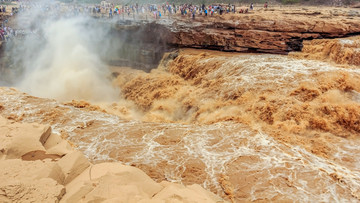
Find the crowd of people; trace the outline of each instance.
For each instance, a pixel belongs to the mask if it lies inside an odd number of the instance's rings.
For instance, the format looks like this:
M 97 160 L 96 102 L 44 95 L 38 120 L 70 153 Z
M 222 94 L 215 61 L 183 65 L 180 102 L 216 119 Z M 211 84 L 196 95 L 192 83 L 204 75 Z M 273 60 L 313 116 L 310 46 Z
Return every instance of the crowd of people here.
M 222 15 L 228 13 L 247 13 L 250 11 L 254 10 L 254 5 L 252 2 L 248 8 L 242 7 L 237 9 L 236 5 L 230 4 L 215 4 L 207 5 L 203 4 L 199 5 L 189 4 L 183 4 L 177 5 L 168 3 L 160 4 L 151 4 L 141 5 L 137 4 L 115 5 L 109 3 L 107 6 L 99 5 L 90 7 L 82 8 L 78 8 L 80 12 L 87 12 L 93 15 L 101 15 L 101 17 L 107 17 L 112 18 L 115 16 L 124 16 L 133 17 L 141 15 L 143 16 L 148 14 L 152 15 L 155 19 L 159 19 L 166 15 L 167 16 L 171 16 L 178 13 L 182 16 L 190 16 L 194 19 L 198 15 L 203 16 L 207 16 Z M 268 8 L 268 4 L 269 3 L 265 2 L 264 7 L 266 9 Z
M 63 5 L 59 4 L 53 5 L 45 5 L 30 1 L 20 1 L 18 9 L 14 10 L 13 7 L 12 13 L 22 12 L 33 9 L 40 9 L 46 12 L 50 10 L 56 10 L 58 11 L 67 10 L 62 12 L 62 15 L 87 15 L 112 18 L 117 16 L 137 18 L 146 16 L 146 19 L 149 15 L 154 17 L 154 19 L 159 19 L 166 15 L 170 17 L 176 14 L 181 14 L 181 16 L 189 16 L 193 18 L 198 15 L 201 16 L 207 16 L 222 15 L 228 13 L 246 13 L 250 10 L 254 10 L 254 5 L 252 2 L 248 8 L 241 7 L 237 9 L 236 5 L 230 4 L 215 4 L 207 5 L 203 4 L 199 5 L 189 4 L 183 4 L 177 5 L 168 3 L 160 4 L 145 4 L 141 5 L 137 3 L 133 4 L 117 5 L 110 3 L 95 5 L 89 5 L 69 4 Z M 6 12 L 6 6 L 0 7 L 0 12 Z M 267 1 L 263 7 L 268 8 Z
M 0 8 L 1 21 L 0 26 L 0 41 L 5 41 L 5 42 L 9 40 L 16 35 L 16 34 L 15 30 L 11 28 L 8 24 L 8 19 L 9 17 L 7 11 L 8 11 L 6 5 L 1 5 Z M 17 9 L 18 8 L 12 7 L 11 10 L 10 14 L 9 12 L 10 17 L 14 15 L 18 12 Z
M 16 34 L 15 30 L 10 27 L 6 26 L 4 26 L 0 28 L 0 41 L 5 41 L 5 42 L 9 40 L 13 37 L 17 35 Z
M 244 8 L 242 7 L 237 10 L 235 5 L 227 4 L 215 4 L 207 5 L 203 4 L 199 5 L 187 4 L 182 4 L 178 5 L 166 3 L 161 5 L 149 5 L 145 6 L 143 5 L 139 6 L 138 4 L 134 5 L 126 5 L 122 7 L 122 9 L 110 9 L 109 17 L 112 17 L 112 11 L 117 14 L 121 14 L 123 11 L 129 15 L 133 13 L 139 14 L 139 9 L 143 14 L 148 12 L 152 13 L 155 19 L 161 18 L 163 16 L 167 15 L 171 16 L 171 15 L 179 13 L 183 16 L 189 15 L 194 19 L 196 15 L 205 16 L 214 16 L 215 14 L 222 15 L 226 13 L 248 13 L 249 9 L 254 11 L 254 5 L 255 4 L 251 3 L 249 8 Z M 268 2 L 265 2 L 264 7 L 266 10 L 268 7 Z
M 194 19 L 196 15 L 207 16 L 222 15 L 226 13 L 246 13 L 250 10 L 254 10 L 254 6 L 252 3 L 249 8 L 244 9 L 244 8 L 237 9 L 235 5 L 227 4 L 196 5 L 192 4 L 183 4 L 177 5 L 168 3 L 160 4 L 147 4 L 141 5 L 136 3 L 136 4 L 115 5 L 110 3 L 106 5 L 72 5 L 67 7 L 67 12 L 74 15 L 78 15 L 82 14 L 95 16 L 100 17 L 106 17 L 110 18 L 119 17 L 129 17 L 134 18 L 153 16 L 154 19 L 159 19 L 165 16 L 172 16 L 178 14 L 182 16 L 190 16 Z M 264 8 L 267 8 L 267 3 L 265 3 Z
M 222 15 L 226 13 L 247 13 L 249 10 L 248 8 L 241 8 L 237 11 L 235 5 L 227 4 L 229 5 L 221 4 L 215 4 L 207 5 L 207 6 L 204 4 L 200 5 L 186 4 L 181 4 L 178 6 L 174 4 L 173 5 L 169 4 L 164 4 L 161 6 L 151 5 L 149 9 L 151 11 L 149 12 L 154 12 L 155 19 L 156 18 L 166 14 L 167 12 L 169 15 L 176 14 L 178 11 L 182 16 L 186 16 L 189 15 L 194 19 L 196 15 L 205 16 L 214 16 L 215 14 Z M 250 6 L 250 10 L 254 10 L 254 5 L 252 2 Z M 269 3 L 265 2 L 264 7 L 266 9 L 268 8 L 268 4 Z
M 0 8 L 0 13 L 6 13 L 6 6 L 4 5 L 5 6 L 1 5 Z
M 161 4 L 147 4 L 141 5 L 137 3 L 136 4 L 116 5 L 109 3 L 97 5 L 87 5 L 65 4 L 52 4 L 46 5 L 31 1 L 19 1 L 18 6 L 16 7 L 11 7 L 11 11 L 10 16 L 17 14 L 19 12 L 24 12 L 36 10 L 39 10 L 45 14 L 49 14 L 65 16 L 87 15 L 99 17 L 105 17 L 112 18 L 121 16 L 124 17 L 138 18 L 145 17 L 147 18 L 153 16 L 154 19 L 159 19 L 166 15 L 169 16 L 178 15 L 184 17 L 188 16 L 194 19 L 197 16 L 205 16 L 223 15 L 229 13 L 245 13 L 254 10 L 254 5 L 252 2 L 248 8 L 238 7 L 232 4 L 213 4 L 207 5 L 203 4 L 199 5 L 189 4 L 181 4 L 179 5 L 167 3 Z M 7 26 L 7 19 L 2 22 L 0 29 L 0 40 L 7 41 L 11 38 L 16 35 L 16 31 L 9 26 Z M 3 4 L 0 8 L 0 13 L 6 13 L 8 8 Z M 266 1 L 264 8 L 268 8 L 268 4 Z

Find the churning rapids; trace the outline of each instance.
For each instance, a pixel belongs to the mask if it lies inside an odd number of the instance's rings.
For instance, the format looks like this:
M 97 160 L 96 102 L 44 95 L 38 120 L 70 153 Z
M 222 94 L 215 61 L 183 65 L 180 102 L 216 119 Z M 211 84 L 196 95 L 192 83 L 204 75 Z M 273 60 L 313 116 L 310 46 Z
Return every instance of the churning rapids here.
M 92 162 L 117 161 L 139 167 L 157 181 L 165 180 L 186 183 L 198 183 L 223 197 L 237 201 L 253 201 L 270 200 L 274 201 L 337 202 L 357 202 L 360 198 L 360 138 L 360 70 L 356 64 L 337 64 L 330 59 L 321 58 L 324 62 L 304 58 L 303 53 L 287 56 L 274 55 L 225 53 L 205 50 L 184 49 L 177 52 L 166 54 L 157 69 L 153 69 L 150 73 L 123 67 L 111 67 L 113 84 L 121 94 L 118 102 L 108 103 L 89 103 L 81 100 L 62 103 L 52 99 L 37 98 L 10 88 L 0 88 L 0 114 L 10 119 L 27 122 L 47 123 L 52 125 L 53 131 L 65 137 L 86 154 Z M 357 47 L 358 38 L 350 38 Z M 354 47 L 353 54 L 358 54 L 358 48 Z
M 32 123 L 50 124 L 54 132 L 67 139 L 89 158 L 91 162 L 117 161 L 140 168 L 158 182 L 164 180 L 186 184 L 197 183 L 230 201 L 352 202 L 360 202 L 360 98 L 360 37 L 356 36 L 340 39 L 326 39 L 303 41 L 303 51 L 287 55 L 234 53 L 195 49 L 169 50 L 165 42 L 153 36 L 139 36 L 147 31 L 136 32 L 138 28 L 126 27 L 130 32 L 115 31 L 109 26 L 98 26 L 99 22 L 87 17 L 65 18 L 54 16 L 39 23 L 37 14 L 34 19 L 24 15 L 25 22 L 19 24 L 32 32 L 20 40 L 6 45 L 11 48 L 0 54 L 0 83 L 10 87 L 0 87 L 0 115 L 11 120 Z M 130 68 L 138 58 L 148 71 Z M 304 34 L 284 33 L 277 37 L 289 37 L 294 34 L 295 40 Z M 261 33 L 269 35 L 261 29 L 247 34 L 249 38 Z M 175 36 L 187 35 L 189 39 L 184 44 L 197 40 L 187 32 Z M 284 45 L 276 37 L 278 43 L 267 41 L 272 51 L 276 44 Z M 341 24 L 341 30 L 345 30 L 354 24 Z M 217 42 L 215 38 L 205 35 L 204 39 Z M 263 40 L 259 37 L 254 45 L 261 45 Z M 306 29 L 315 29 L 316 25 L 305 25 Z M 126 61 L 122 67 L 113 62 Z M 124 58 L 116 58 L 118 53 L 124 54 Z M 142 37 L 147 39 L 136 44 Z M 269 22 L 258 18 L 259 22 Z M 313 16 L 317 13 L 303 14 Z M 8 68 L 3 64 L 12 64 Z M 288 25 L 284 23 L 276 26 Z

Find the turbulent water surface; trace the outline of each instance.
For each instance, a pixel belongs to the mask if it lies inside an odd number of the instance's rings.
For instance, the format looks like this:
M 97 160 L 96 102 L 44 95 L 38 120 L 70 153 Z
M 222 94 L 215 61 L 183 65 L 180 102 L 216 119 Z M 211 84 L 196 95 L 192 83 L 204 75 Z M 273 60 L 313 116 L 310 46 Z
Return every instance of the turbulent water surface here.
M 287 56 L 252 54 L 236 54 L 197 50 L 182 50 L 164 57 L 159 67 L 148 73 L 127 68 L 112 67 L 114 79 L 112 84 L 119 89 L 120 100 L 110 103 L 91 104 L 83 101 L 60 103 L 54 100 L 37 98 L 9 88 L 0 88 L 0 113 L 10 119 L 51 124 L 54 132 L 66 137 L 88 156 L 91 162 L 118 161 L 141 168 L 153 178 L 159 181 L 164 180 L 186 183 L 199 183 L 226 198 L 237 201 L 286 200 L 292 201 L 339 202 L 349 201 L 356 202 L 360 200 L 360 152 L 358 135 L 360 131 L 360 70 L 355 66 L 341 66 L 328 62 L 323 62 Z

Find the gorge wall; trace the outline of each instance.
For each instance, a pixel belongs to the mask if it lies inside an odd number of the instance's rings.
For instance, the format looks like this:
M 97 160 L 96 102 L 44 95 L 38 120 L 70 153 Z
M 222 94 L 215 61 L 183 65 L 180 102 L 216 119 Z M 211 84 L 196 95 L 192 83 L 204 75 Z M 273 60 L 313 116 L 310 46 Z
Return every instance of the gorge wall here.
M 295 8 L 282 7 L 273 9 L 260 9 L 244 14 L 231 14 L 211 16 L 197 16 L 194 20 L 190 16 L 170 15 L 166 14 L 161 20 L 155 20 L 150 16 L 143 16 L 138 19 L 101 19 L 95 24 L 89 24 L 87 29 L 98 29 L 109 30 L 106 41 L 100 37 L 93 38 L 93 43 L 101 55 L 102 60 L 109 65 L 131 67 L 148 71 L 157 67 L 164 53 L 177 48 L 195 48 L 237 52 L 250 52 L 284 54 L 294 51 L 301 51 L 304 45 L 303 40 L 324 39 L 346 37 L 360 34 L 360 11 L 355 8 L 309 8 Z M 1 59 L 6 46 L 0 44 Z
M 258 10 L 245 14 L 216 16 L 214 17 L 196 16 L 195 21 L 188 16 L 164 17 L 167 18 L 149 23 L 133 22 L 133 29 L 128 29 L 129 25 L 126 25 L 128 31 L 132 32 L 136 30 L 136 35 L 141 35 L 153 48 L 164 47 L 179 47 L 209 49 L 225 51 L 246 52 L 276 53 L 285 54 L 291 51 L 301 51 L 303 44 L 303 40 L 345 37 L 360 34 L 359 10 L 351 9 L 326 8 L 306 9 L 308 8 L 291 9 L 287 10 L 285 7 L 278 9 Z M 116 25 L 117 30 L 122 33 L 124 32 L 124 24 Z

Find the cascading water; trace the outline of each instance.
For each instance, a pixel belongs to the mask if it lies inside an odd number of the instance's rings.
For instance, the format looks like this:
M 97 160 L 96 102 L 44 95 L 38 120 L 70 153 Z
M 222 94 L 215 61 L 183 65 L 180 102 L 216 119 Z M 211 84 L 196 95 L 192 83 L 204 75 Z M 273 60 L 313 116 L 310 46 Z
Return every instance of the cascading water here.
M 145 35 L 152 24 L 141 26 L 125 26 L 123 30 L 108 25 L 87 16 L 52 16 L 48 19 L 41 19 L 42 12 L 32 12 L 42 23 L 35 24 L 30 21 L 27 28 L 32 32 L 20 42 L 24 44 L 11 50 L 13 66 L 19 66 L 19 69 L 6 69 L 0 78 L 12 78 L 13 85 L 29 94 L 10 88 L 0 88 L 0 115 L 16 121 L 44 123 L 52 126 L 53 132 L 66 138 L 85 154 L 92 162 L 117 161 L 138 167 L 158 181 L 165 180 L 187 184 L 198 183 L 223 197 L 237 202 L 248 201 L 358 202 L 360 198 L 360 153 L 358 136 L 360 132 L 360 100 L 359 37 L 343 39 L 306 41 L 302 52 L 286 55 L 228 53 L 205 50 L 182 49 L 178 52 L 166 53 L 158 68 L 149 70 L 157 65 L 162 53 L 169 48 L 159 36 Z M 125 66 L 145 66 L 136 70 Z M 314 15 L 301 10 L 302 15 Z M 33 19 L 26 15 L 24 19 Z M 301 39 L 294 39 L 299 44 Z
M 119 74 L 114 83 L 118 85 L 128 103 L 120 102 L 109 105 L 100 104 L 108 113 L 103 112 L 102 108 L 87 104 L 80 107 L 75 103 L 60 104 L 54 101 L 31 97 L 9 89 L 1 89 L 0 103 L 4 108 L 1 113 L 26 122 L 51 123 L 55 133 L 63 134 L 94 162 L 111 161 L 119 161 L 141 168 L 158 181 L 165 180 L 189 184 L 198 183 L 221 195 L 226 195 L 236 201 L 251 200 L 296 201 L 300 199 L 307 201 L 348 201 L 355 202 L 359 199 L 360 183 L 360 172 L 357 166 L 359 162 L 356 135 L 357 129 L 356 125 L 359 88 L 356 84 L 360 79 L 360 72 L 356 67 L 344 69 L 327 63 L 275 55 L 233 54 L 192 50 L 183 50 L 167 67 L 147 73 L 130 69 L 117 69 Z M 134 118 L 125 112 L 138 112 Z M 354 111 L 342 114 L 350 110 Z

